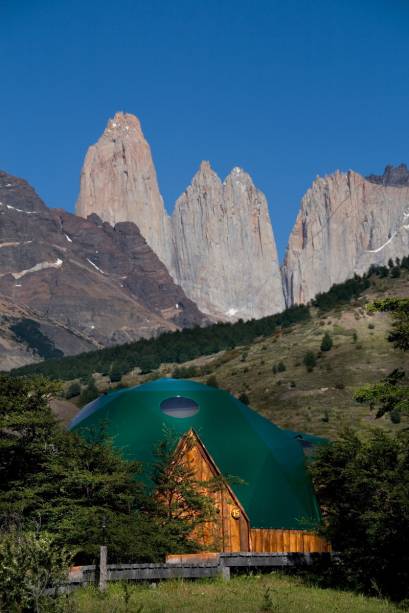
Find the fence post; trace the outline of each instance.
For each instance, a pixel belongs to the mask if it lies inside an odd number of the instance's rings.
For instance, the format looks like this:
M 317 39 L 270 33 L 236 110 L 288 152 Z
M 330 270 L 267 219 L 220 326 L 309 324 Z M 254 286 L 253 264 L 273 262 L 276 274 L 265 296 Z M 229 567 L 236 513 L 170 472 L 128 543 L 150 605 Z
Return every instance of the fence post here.
M 229 581 L 230 579 L 230 568 L 229 566 L 225 566 L 224 563 L 223 559 L 219 559 L 219 574 L 221 578 L 225 581 Z
M 107 546 L 103 544 L 100 548 L 100 553 L 99 576 L 99 590 L 102 592 L 106 590 L 107 580 Z

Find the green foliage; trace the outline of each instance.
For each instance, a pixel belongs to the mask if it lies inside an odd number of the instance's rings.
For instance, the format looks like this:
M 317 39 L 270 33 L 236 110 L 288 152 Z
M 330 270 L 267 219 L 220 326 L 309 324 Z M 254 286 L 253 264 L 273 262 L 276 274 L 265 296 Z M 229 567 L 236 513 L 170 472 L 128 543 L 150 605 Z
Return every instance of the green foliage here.
M 181 379 L 185 378 L 186 379 L 196 377 L 201 375 L 200 370 L 196 367 L 192 365 L 192 366 L 183 367 L 179 367 L 175 369 L 172 373 L 172 377 L 176 379 Z
M 217 379 L 215 375 L 211 375 L 206 381 L 206 385 L 213 387 L 218 388 L 219 386 Z
M 65 397 L 66 399 L 70 399 L 74 397 L 79 396 L 81 392 L 81 387 L 79 383 L 77 382 L 72 382 L 68 387 L 65 393 Z
M 391 313 L 392 317 L 392 329 L 387 339 L 394 344 L 395 348 L 405 351 L 409 351 L 409 298 L 388 298 L 383 300 L 374 301 L 367 309 L 371 312 L 378 311 Z
M 397 409 L 393 409 L 390 414 L 391 423 L 398 424 L 401 422 L 401 414 L 399 410 Z
M 355 393 L 354 397 L 357 402 L 364 404 L 368 404 L 373 409 L 377 409 L 376 417 L 382 417 L 385 413 L 395 411 L 409 413 L 409 383 L 404 371 L 399 369 L 395 369 L 379 383 L 372 385 L 363 386 Z
M 277 603 L 274 603 L 272 595 L 272 591 L 270 587 L 267 587 L 264 592 L 263 597 L 262 603 L 260 611 L 265 612 L 271 613 L 277 611 L 279 611 L 279 607 Z
M 282 372 L 286 371 L 286 367 L 284 363 L 281 360 L 277 365 L 277 372 Z
M 154 451 L 155 461 L 152 470 L 151 478 L 155 494 L 149 510 L 150 517 L 160 526 L 160 530 L 166 537 L 166 549 L 164 553 L 191 552 L 197 551 L 202 548 L 192 537 L 192 532 L 200 533 L 200 528 L 216 518 L 216 507 L 208 492 L 219 489 L 221 484 L 220 479 L 201 481 L 196 478 L 193 468 L 189 464 L 179 460 L 179 449 L 175 449 L 177 445 L 178 437 L 171 432 L 165 432 L 163 440 L 159 443 Z M 193 445 L 193 438 L 186 437 L 185 441 L 186 451 Z M 216 550 L 220 543 L 214 543 Z
M 402 432 L 396 436 L 391 436 L 375 429 L 365 441 L 350 431 L 345 432 L 339 440 L 329 446 L 321 447 L 311 468 L 314 483 L 325 521 L 325 535 L 332 543 L 334 550 L 343 553 L 336 580 L 343 586 L 366 592 L 373 592 L 399 600 L 409 596 L 409 503 L 409 432 Z
M 196 579 L 192 581 L 174 580 L 160 581 L 155 590 L 150 583 L 133 582 L 127 585 L 130 596 L 128 609 L 125 602 L 124 587 L 118 582 L 110 582 L 103 598 L 94 585 L 74 590 L 70 598 L 69 613 L 240 613 L 260 613 L 265 603 L 276 613 L 402 613 L 402 610 L 382 598 L 370 598 L 344 590 L 322 589 L 312 586 L 310 581 L 301 579 L 299 569 L 297 574 L 276 572 L 268 573 L 241 573 L 237 576 L 232 576 L 230 581 Z
M 396 369 L 377 384 L 362 386 L 355 394 L 355 400 L 360 403 L 367 403 L 373 409 L 377 409 L 376 417 L 382 417 L 386 412 L 390 413 L 393 423 L 399 423 L 401 413 L 409 414 L 409 382 L 405 372 L 401 369 Z M 381 311 L 392 313 L 392 329 L 388 336 L 388 340 L 398 349 L 405 351 L 409 351 L 409 298 L 388 298 L 383 300 L 376 301 L 368 307 L 369 312 Z
M 25 343 L 41 357 L 45 359 L 56 358 L 62 357 L 64 355 L 62 351 L 56 348 L 52 340 L 45 336 L 41 330 L 39 323 L 31 319 L 22 319 L 10 326 L 10 328 L 14 333 L 18 341 Z
M 248 396 L 245 392 L 242 392 L 239 396 L 238 400 L 244 404 L 249 406 L 250 400 Z
M 47 596 L 46 590 L 54 587 L 66 580 L 72 556 L 68 549 L 56 544 L 53 536 L 44 532 L 24 532 L 14 529 L 0 533 L 0 611 L 7 611 L 20 610 L 40 612 L 58 610 L 58 603 Z
M 88 384 L 87 385 L 82 391 L 80 395 L 80 405 L 83 406 L 87 404 L 98 397 L 99 393 L 94 381 L 92 377 L 91 377 Z
M 309 308 L 303 305 L 289 308 L 282 313 L 256 320 L 241 321 L 234 323 L 219 323 L 206 327 L 196 327 L 162 334 L 156 338 L 142 339 L 136 342 L 58 359 L 51 360 L 14 370 L 12 374 L 16 376 L 39 374 L 43 374 L 52 379 L 61 380 L 86 379 L 94 373 L 110 373 L 113 363 L 116 371 L 124 373 L 138 367 L 144 372 L 148 372 L 159 367 L 161 363 L 177 362 L 182 363 L 204 355 L 208 355 L 239 346 L 247 345 L 257 338 L 269 336 L 278 330 L 287 328 L 296 323 L 308 320 L 310 316 Z
M 48 405 L 48 398 L 58 390 L 58 385 L 43 379 L 16 379 L 0 374 L 0 519 L 5 526 L 18 522 L 26 531 L 38 527 L 53 535 L 53 542 L 60 547 L 66 545 L 76 552 L 75 559 L 77 563 L 89 563 L 95 560 L 103 538 L 102 517 L 107 519 L 107 542 L 111 562 L 148 561 L 161 561 L 166 553 L 175 552 L 186 544 L 191 549 L 199 548 L 188 534 L 192 525 L 203 522 L 209 507 L 209 497 L 193 491 L 196 484 L 188 470 L 171 467 L 173 471 L 167 472 L 165 461 L 170 462 L 171 455 L 168 447 L 162 446 L 153 470 L 153 483 L 158 485 L 162 494 L 172 487 L 183 495 L 183 513 L 178 514 L 172 509 L 172 521 L 166 521 L 163 507 L 150 489 L 140 481 L 141 466 L 136 462 L 128 462 L 118 455 L 103 430 L 87 432 L 87 439 L 63 429 L 53 416 Z M 174 485 L 182 477 L 183 483 Z
M 313 306 L 317 307 L 322 313 L 332 309 L 338 305 L 350 302 L 353 298 L 357 298 L 362 292 L 370 286 L 370 281 L 368 276 L 361 277 L 356 274 L 353 278 L 348 280 L 343 283 L 333 285 L 328 292 L 318 294 L 312 302 Z
M 114 369 L 112 369 L 109 375 L 110 382 L 113 383 L 119 383 L 121 380 L 124 373 L 118 368 Z
M 312 372 L 317 363 L 316 355 L 313 351 L 309 351 L 307 352 L 306 352 L 303 358 L 303 362 L 308 372 Z
M 321 351 L 325 352 L 330 351 L 333 345 L 333 341 L 329 333 L 327 332 L 326 332 L 323 337 L 321 342 L 320 349 Z

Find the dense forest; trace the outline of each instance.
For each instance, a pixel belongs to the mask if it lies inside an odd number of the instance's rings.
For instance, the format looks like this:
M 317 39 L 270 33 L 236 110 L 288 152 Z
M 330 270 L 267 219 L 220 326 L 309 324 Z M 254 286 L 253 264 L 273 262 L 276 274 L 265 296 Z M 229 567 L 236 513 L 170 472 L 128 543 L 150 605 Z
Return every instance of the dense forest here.
M 257 338 L 269 336 L 302 321 L 306 321 L 310 316 L 311 306 L 323 312 L 357 298 L 379 277 L 399 277 L 401 268 L 409 269 L 409 256 L 395 262 L 390 261 L 388 267 L 382 266 L 378 267 L 372 266 L 368 273 L 362 276 L 357 275 L 343 283 L 333 285 L 329 291 L 318 295 L 310 305 L 293 306 L 280 313 L 257 320 L 239 321 L 235 323 L 217 323 L 203 328 L 197 327 L 162 334 L 158 337 L 84 353 L 74 356 L 50 359 L 43 362 L 22 367 L 10 372 L 14 376 L 41 374 L 55 380 L 72 380 L 78 378 L 86 382 L 93 373 L 98 372 L 105 375 L 110 375 L 112 380 L 119 380 L 122 375 L 137 367 L 145 374 L 159 367 L 161 363 L 182 363 L 206 355 L 248 344 Z

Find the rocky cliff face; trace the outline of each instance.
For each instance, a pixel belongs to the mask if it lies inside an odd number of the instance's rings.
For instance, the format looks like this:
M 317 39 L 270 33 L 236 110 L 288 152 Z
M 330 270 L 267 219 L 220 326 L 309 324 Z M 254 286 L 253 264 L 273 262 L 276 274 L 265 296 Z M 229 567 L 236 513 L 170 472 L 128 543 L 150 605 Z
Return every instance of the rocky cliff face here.
M 170 242 L 168 236 L 168 222 L 158 185 L 149 145 L 145 139 L 138 119 L 133 115 L 119 112 L 109 121 L 105 130 L 98 142 L 89 148 L 82 169 L 80 183 L 80 193 L 76 208 L 76 214 L 86 219 L 92 213 L 97 214 L 101 219 L 114 226 L 117 222 L 130 221 L 137 225 L 148 244 L 167 266 L 170 261 Z
M 222 319 L 257 318 L 282 310 L 284 304 L 278 258 L 265 196 L 256 189 L 249 175 L 239 168 L 235 168 L 223 183 L 207 162 L 203 162 L 188 188 L 177 201 L 172 218 L 172 225 L 175 256 L 173 274 L 185 291 L 198 305 L 200 309 Z
M 171 218 L 165 212 L 159 190 L 149 147 L 141 132 L 139 121 L 132 115 L 117 113 L 96 145 L 90 147 L 85 160 L 81 178 L 81 189 L 76 211 L 82 218 L 94 212 L 102 219 L 112 224 L 121 221 L 134 221 L 148 243 L 167 267 L 176 282 L 181 285 L 188 297 L 197 303 L 200 309 L 215 319 L 231 319 L 259 317 L 283 310 L 284 302 L 276 248 L 265 198 L 254 186 L 249 176 L 243 170 L 235 169 L 223 184 L 207 163 L 203 163 L 191 185 L 178 200 Z
M 126 342 L 153 335 L 159 332 L 203 323 L 206 319 L 171 278 L 165 267 L 144 240 L 135 224 L 128 222 L 117 223 L 115 227 L 103 222 L 95 215 L 86 220 L 63 211 L 48 209 L 27 183 L 5 173 L 0 173 L 0 294 L 16 306 L 28 308 L 36 320 L 53 324 L 53 331 L 43 332 L 63 354 L 76 353 L 100 346 Z M 62 329 L 71 332 L 64 335 Z
M 371 176 L 366 178 L 352 171 L 345 173 L 338 172 L 323 178 L 317 178 L 302 200 L 301 209 L 290 237 L 283 268 L 284 288 L 287 304 L 306 303 L 318 293 L 328 290 L 332 284 L 342 282 L 356 273 L 361 274 L 367 271 L 371 264 L 386 264 L 390 258 L 402 257 L 409 254 L 409 173 L 405 165 L 395 168 L 387 167 L 383 176 Z

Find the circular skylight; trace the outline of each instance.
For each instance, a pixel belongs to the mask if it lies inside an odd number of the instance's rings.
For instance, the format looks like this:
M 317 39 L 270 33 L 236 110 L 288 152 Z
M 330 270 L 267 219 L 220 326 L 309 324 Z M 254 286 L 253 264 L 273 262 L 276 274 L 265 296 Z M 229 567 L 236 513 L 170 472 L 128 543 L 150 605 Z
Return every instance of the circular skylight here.
M 165 414 L 177 418 L 182 418 L 191 417 L 196 414 L 199 410 L 198 404 L 194 401 L 192 399 L 180 396 L 177 396 L 168 398 L 161 402 L 160 407 L 161 411 Z

